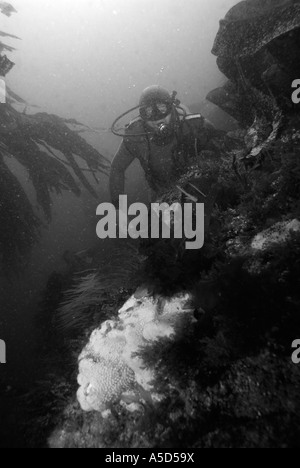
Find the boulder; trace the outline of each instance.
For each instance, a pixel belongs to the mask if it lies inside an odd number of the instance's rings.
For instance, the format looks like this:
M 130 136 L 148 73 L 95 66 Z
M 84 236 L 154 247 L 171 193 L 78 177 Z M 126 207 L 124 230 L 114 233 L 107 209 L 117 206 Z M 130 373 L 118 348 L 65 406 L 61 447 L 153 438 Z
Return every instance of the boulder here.
M 252 122 L 247 122 L 247 115 L 250 121 L 258 113 L 264 113 L 265 99 L 270 101 L 267 106 L 279 106 L 280 109 L 289 110 L 293 108 L 291 101 L 291 83 L 300 72 L 299 52 L 300 36 L 300 0 L 245 0 L 234 6 L 220 22 L 220 27 L 213 46 L 212 53 L 217 56 L 217 64 L 220 70 L 236 87 L 233 93 L 227 93 L 228 85 L 210 93 L 208 99 L 237 120 L 243 126 Z M 273 115 L 267 116 L 271 121 Z

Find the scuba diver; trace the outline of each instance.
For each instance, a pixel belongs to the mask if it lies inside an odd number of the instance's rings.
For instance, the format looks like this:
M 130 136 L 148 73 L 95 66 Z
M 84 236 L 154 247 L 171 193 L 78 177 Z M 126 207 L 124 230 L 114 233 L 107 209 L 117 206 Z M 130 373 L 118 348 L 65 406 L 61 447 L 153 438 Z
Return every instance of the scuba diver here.
M 138 159 L 145 173 L 146 179 L 152 192 L 152 200 L 172 187 L 183 174 L 185 169 L 194 161 L 199 162 L 202 156 L 201 152 L 215 156 L 220 150 L 217 139 L 221 132 L 200 114 L 190 114 L 186 107 L 182 105 L 176 97 L 177 93 L 174 91 L 172 95 L 164 88 L 154 85 L 145 89 L 141 96 L 139 105 L 118 117 L 112 127 L 113 133 L 124 138 L 113 160 L 110 175 L 110 192 L 112 202 L 118 210 L 119 196 L 125 193 L 125 172 L 134 160 Z M 125 116 L 139 108 L 139 116 L 127 125 L 123 134 L 119 133 L 115 125 Z

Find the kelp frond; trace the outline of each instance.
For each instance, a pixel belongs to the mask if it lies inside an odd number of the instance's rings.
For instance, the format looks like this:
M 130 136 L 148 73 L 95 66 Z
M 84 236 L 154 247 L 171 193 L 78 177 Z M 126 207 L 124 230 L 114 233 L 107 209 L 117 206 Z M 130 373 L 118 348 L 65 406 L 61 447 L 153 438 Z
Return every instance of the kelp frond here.
M 16 13 L 17 11 L 10 3 L 2 1 L 0 1 L 0 12 L 6 16 L 10 17 L 13 14 L 11 13 Z
M 83 186 L 97 199 L 97 194 L 94 188 L 76 161 L 76 156 L 82 159 L 91 173 L 101 172 L 108 175 L 109 161 L 77 134 L 70 129 L 61 117 L 40 113 L 33 115 L 27 115 L 21 114 L 8 105 L 2 105 L 0 112 L 0 139 L 7 147 L 10 152 L 29 172 L 32 177 L 35 189 L 39 192 L 42 184 L 50 193 L 53 188 L 53 179 L 51 173 L 55 172 L 58 185 L 61 179 L 68 190 L 72 191 L 78 195 L 79 189 L 74 179 L 70 179 L 71 175 L 66 179 L 66 166 L 71 168 Z M 58 155 L 54 156 L 56 151 L 62 153 L 65 159 L 59 159 Z M 38 184 L 34 175 L 38 173 Z M 52 171 L 48 172 L 52 163 Z M 45 207 L 41 204 L 46 213 Z M 45 158 L 47 153 L 49 157 Z M 45 168 L 45 162 L 48 167 Z
M 89 173 L 94 176 L 94 180 L 98 183 L 97 174 L 102 173 L 107 175 L 109 170 L 109 162 L 81 137 L 70 129 L 63 119 L 54 115 L 49 115 L 42 113 L 31 115 L 21 114 L 8 104 L 3 104 L 0 108 L 0 157 L 3 164 L 3 157 L 13 158 L 27 170 L 30 182 L 35 189 L 37 202 L 42 209 L 48 222 L 51 220 L 52 194 L 61 194 L 65 191 L 72 192 L 75 196 L 80 196 L 82 186 L 96 198 L 97 194 L 91 179 L 85 175 Z M 31 238 L 36 238 L 36 229 L 37 223 L 29 223 L 36 217 L 30 204 L 16 176 L 6 177 L 9 170 L 5 165 L 5 180 L 6 196 L 9 200 L 15 218 L 21 215 L 19 211 L 20 190 L 26 206 L 27 230 L 31 224 Z M 13 216 L 1 218 L 0 235 L 3 239 L 7 238 L 21 241 L 21 237 L 16 236 L 15 230 L 20 228 L 13 223 Z M 23 242 L 19 245 L 15 244 L 15 249 L 9 249 L 10 254 L 19 249 L 23 250 Z M 0 254 L 7 255 L 5 243 L 0 244 Z M 79 157 L 83 163 L 77 162 Z M 16 184 L 20 185 L 16 191 Z M 2 163 L 0 170 L 4 167 Z
M 26 115 L 26 108 L 22 114 L 11 106 L 16 103 L 27 106 L 24 100 L 7 88 L 7 102 L 0 105 L 0 175 L 1 185 L 0 192 L 1 196 L 0 237 L 0 258 L 2 264 L 11 267 L 17 263 L 19 254 L 25 254 L 33 245 L 38 236 L 41 223 L 37 218 L 22 186 L 15 174 L 11 173 L 9 167 L 6 163 L 6 158 L 13 158 L 23 166 L 35 191 L 38 206 L 42 209 L 47 221 L 51 222 L 52 194 L 62 194 L 65 190 L 80 197 L 82 186 L 97 199 L 97 193 L 94 182 L 99 184 L 98 173 L 108 175 L 110 164 L 108 160 L 103 156 L 75 131 L 69 129 L 70 125 L 82 125 L 73 119 L 69 120 L 44 113 L 38 113 L 34 115 Z M 14 64 L 5 55 L 1 55 L 1 50 L 13 50 L 12 46 L 7 46 L 0 41 L 0 76 L 4 76 L 10 71 Z M 15 10 L 10 4 L 0 0 L 0 13 L 10 16 Z M 20 39 L 16 36 L 0 31 L 0 37 L 7 37 L 13 39 Z
M 17 49 L 13 48 L 15 47 L 6 44 L 1 41 L 0 42 L 0 52 L 1 52 L 5 50 L 11 52 Z M 14 35 L 7 33 L 3 31 L 0 31 L 0 37 L 4 37 L 17 40 L 20 40 L 20 38 Z
M 0 72 L 0 76 L 5 76 L 13 68 L 14 64 L 12 61 L 10 61 L 6 55 L 0 55 Z M 1 13 L 9 17 L 12 13 L 17 12 L 12 5 L 6 2 L 0 1 L 0 13 Z M 0 41 L 0 54 L 4 51 L 13 52 L 15 48 Z M 13 39 L 21 39 L 14 35 L 7 33 L 3 31 L 0 31 L 0 37 L 5 37 Z

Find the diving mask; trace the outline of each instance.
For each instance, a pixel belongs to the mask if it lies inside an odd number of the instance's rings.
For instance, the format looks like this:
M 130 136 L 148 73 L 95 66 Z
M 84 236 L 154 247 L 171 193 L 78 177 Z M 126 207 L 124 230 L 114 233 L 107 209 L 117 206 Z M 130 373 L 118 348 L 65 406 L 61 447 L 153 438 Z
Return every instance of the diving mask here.
M 148 106 L 144 106 L 140 108 L 140 114 L 143 120 L 146 121 L 156 121 L 161 120 L 167 117 L 172 111 L 172 104 L 167 103 L 163 102 L 153 102 L 152 104 Z

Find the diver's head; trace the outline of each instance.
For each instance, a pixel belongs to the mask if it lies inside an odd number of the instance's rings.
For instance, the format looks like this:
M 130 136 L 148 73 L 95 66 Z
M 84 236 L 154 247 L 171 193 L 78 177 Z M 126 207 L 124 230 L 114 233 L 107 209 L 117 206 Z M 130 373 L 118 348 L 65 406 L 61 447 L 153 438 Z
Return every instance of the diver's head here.
M 157 85 L 153 85 L 145 89 L 142 94 L 139 102 L 140 110 L 140 115 L 142 119 L 146 124 L 154 133 L 159 140 L 164 141 L 169 140 L 173 135 L 174 131 L 175 117 L 174 100 L 167 90 Z
M 154 85 L 146 88 L 143 92 L 141 96 L 139 104 L 140 108 L 140 116 L 144 121 L 149 122 L 159 121 L 164 119 L 171 114 L 173 106 L 173 101 L 171 96 L 168 91 L 158 85 Z
M 115 120 L 111 128 L 113 134 L 121 137 L 134 138 L 137 136 L 148 136 L 152 133 L 152 140 L 155 140 L 159 144 L 164 145 L 171 141 L 175 134 L 181 120 L 184 120 L 187 114 L 185 109 L 180 106 L 180 101 L 176 98 L 177 92 L 175 91 L 171 94 L 165 89 L 157 85 L 153 85 L 145 89 L 142 94 L 138 105 L 124 113 Z M 145 134 L 127 134 L 126 129 L 122 130 L 116 127 L 117 123 L 126 116 L 137 109 L 139 109 L 140 116 L 145 125 Z

